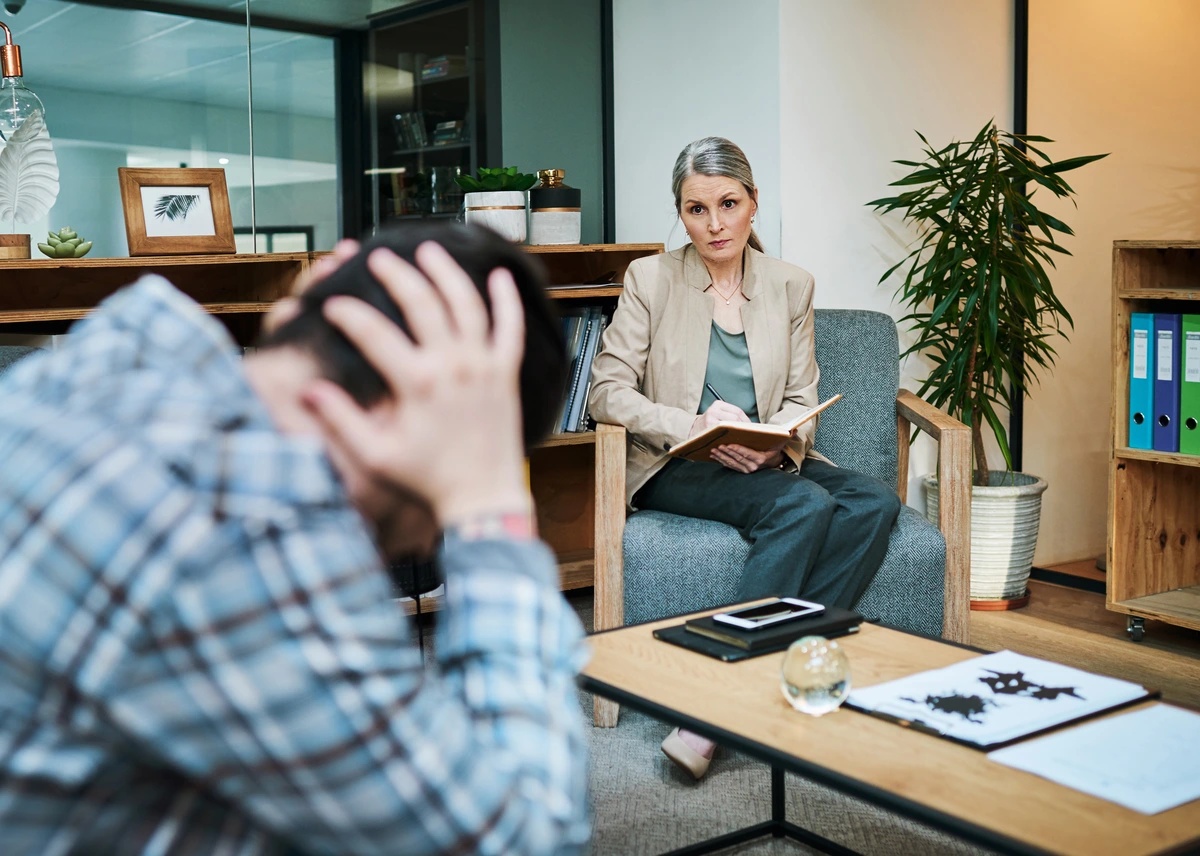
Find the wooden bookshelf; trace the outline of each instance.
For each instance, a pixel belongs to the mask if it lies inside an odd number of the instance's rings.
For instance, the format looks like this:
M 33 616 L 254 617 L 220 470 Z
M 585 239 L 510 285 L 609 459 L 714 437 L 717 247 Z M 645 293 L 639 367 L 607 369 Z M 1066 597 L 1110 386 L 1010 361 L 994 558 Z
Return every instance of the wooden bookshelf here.
M 1147 618 L 1200 631 L 1200 456 L 1128 448 L 1128 425 L 1130 370 L 1130 316 L 1136 312 L 1200 313 L 1200 240 L 1172 241 L 1114 241 L 1113 258 L 1113 359 L 1106 603 L 1107 609 L 1127 615 L 1129 637 L 1140 642 Z
M 276 300 L 289 292 L 292 282 L 320 253 L 288 253 L 80 259 L 66 260 L 50 259 L 0 260 L 0 325 L 71 320 L 83 317 L 102 300 L 145 273 L 159 273 L 214 314 L 260 314 Z

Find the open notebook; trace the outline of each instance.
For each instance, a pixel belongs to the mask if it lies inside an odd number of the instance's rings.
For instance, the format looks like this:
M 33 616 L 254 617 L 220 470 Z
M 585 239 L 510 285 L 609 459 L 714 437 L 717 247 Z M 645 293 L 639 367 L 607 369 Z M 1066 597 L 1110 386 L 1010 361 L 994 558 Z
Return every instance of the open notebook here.
M 842 398 L 841 394 L 836 394 L 787 424 L 771 424 L 747 422 L 720 422 L 701 433 L 672 447 L 666 454 L 696 461 L 709 461 L 712 449 L 719 446 L 736 444 L 762 452 L 778 446 L 789 438 L 792 432 L 807 422 L 818 417 L 820 413 Z

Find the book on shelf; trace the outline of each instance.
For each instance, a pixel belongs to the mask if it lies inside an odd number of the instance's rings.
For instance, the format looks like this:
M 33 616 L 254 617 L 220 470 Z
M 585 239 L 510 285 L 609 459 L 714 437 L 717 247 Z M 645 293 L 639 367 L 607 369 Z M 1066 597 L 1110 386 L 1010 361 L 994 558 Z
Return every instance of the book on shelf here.
M 451 76 L 459 76 L 467 73 L 467 64 L 465 55 L 440 55 L 429 58 L 422 66 L 420 70 L 420 81 L 425 82 Z
M 738 445 L 761 451 L 772 449 L 787 441 L 794 430 L 815 418 L 826 409 L 842 398 L 841 394 L 836 394 L 788 423 L 774 424 L 724 421 L 716 424 L 697 435 L 672 447 L 666 454 L 695 461 L 709 461 L 714 448 L 725 445 Z
M 584 368 L 584 354 L 589 336 L 596 321 L 594 307 L 588 306 L 579 308 L 579 320 L 568 344 L 567 356 L 571 366 L 569 377 L 570 378 L 563 404 L 563 410 L 556 429 L 558 433 L 565 433 L 570 429 L 573 406 L 576 399 Z
M 435 124 L 430 143 L 435 146 L 456 143 L 462 141 L 464 124 L 462 120 L 448 120 Z
M 599 346 L 600 339 L 607 322 L 601 306 L 590 307 L 590 319 L 573 386 L 569 413 L 563 429 L 566 433 L 582 431 L 581 425 L 586 425 L 587 411 L 586 395 L 590 388 L 592 363 Z
M 562 316 L 563 331 L 568 369 L 566 386 L 563 392 L 563 397 L 558 415 L 554 423 L 554 429 L 555 433 L 561 433 L 570 408 L 571 393 L 575 379 L 575 370 L 577 362 L 582 338 L 586 327 L 587 313 L 585 309 L 578 309 Z
M 589 430 L 591 425 L 590 409 L 588 403 L 592 381 L 591 372 L 589 371 L 586 376 L 586 384 L 583 389 L 581 394 L 582 406 L 579 420 L 575 429 L 578 432 L 585 432 Z M 602 324 L 601 333 L 603 333 L 604 326 Z
M 845 704 L 852 708 L 911 728 L 980 749 L 995 748 L 1089 716 L 1151 698 L 1158 694 L 1140 685 L 1005 650 L 852 691 Z
M 864 619 L 862 615 L 854 610 L 828 606 L 822 613 L 749 630 L 715 621 L 712 616 L 690 619 L 683 623 L 687 632 L 700 635 L 748 651 L 782 650 L 795 640 L 811 635 L 825 636 L 845 632 L 861 624 Z
M 398 144 L 403 148 L 419 148 L 427 146 L 429 143 L 426 131 L 424 114 L 420 111 L 410 111 L 396 114 L 393 118 L 393 124 Z

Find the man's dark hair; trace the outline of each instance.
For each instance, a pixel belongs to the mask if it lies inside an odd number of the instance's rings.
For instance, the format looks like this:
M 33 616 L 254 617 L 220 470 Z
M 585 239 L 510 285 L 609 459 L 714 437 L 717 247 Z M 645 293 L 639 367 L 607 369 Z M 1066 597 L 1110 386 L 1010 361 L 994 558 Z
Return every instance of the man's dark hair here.
M 302 349 L 313 357 L 324 377 L 345 389 L 361 407 L 369 407 L 389 393 L 383 379 L 342 333 L 322 316 L 323 302 L 335 295 L 352 295 L 382 312 L 406 332 L 410 332 L 403 314 L 365 264 L 370 251 L 384 246 L 415 266 L 414 253 L 419 244 L 430 240 L 444 247 L 477 286 L 491 314 L 486 280 L 493 269 L 506 267 L 512 274 L 524 308 L 526 334 L 519 383 L 524 439 L 527 449 L 546 436 L 559 413 L 564 393 L 567 370 L 561 320 L 545 294 L 546 277 L 535 259 L 487 228 L 451 223 L 428 222 L 389 228 L 364 243 L 358 253 L 301 295 L 299 312 L 258 343 L 264 348 L 287 346 Z M 488 419 L 482 412 L 477 418 Z

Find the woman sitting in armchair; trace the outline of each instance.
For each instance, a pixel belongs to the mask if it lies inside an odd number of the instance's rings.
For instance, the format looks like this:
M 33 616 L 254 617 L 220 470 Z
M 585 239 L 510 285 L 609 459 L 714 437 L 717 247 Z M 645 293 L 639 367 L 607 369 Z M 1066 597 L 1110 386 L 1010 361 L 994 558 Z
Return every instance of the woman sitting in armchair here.
M 666 450 L 720 421 L 790 422 L 816 405 L 819 370 L 814 356 L 813 277 L 800 268 L 765 255 L 752 227 L 759 193 L 743 150 L 724 138 L 708 137 L 689 144 L 677 158 L 671 179 L 675 206 L 691 241 L 681 249 L 633 261 L 628 268 L 622 294 L 594 364 L 590 408 L 595 419 L 627 428 L 627 500 L 631 506 L 722 522 L 738 528 L 751 545 L 740 579 L 739 601 L 768 596 L 799 596 L 828 605 L 848 607 L 857 600 L 882 562 L 900 503 L 893 489 L 870 477 L 838 468 L 812 451 L 815 419 L 768 452 L 729 444 L 712 450 L 710 463 L 667 457 Z M 668 757 L 699 779 L 707 770 L 716 746 L 698 735 L 676 728 L 662 744 Z

